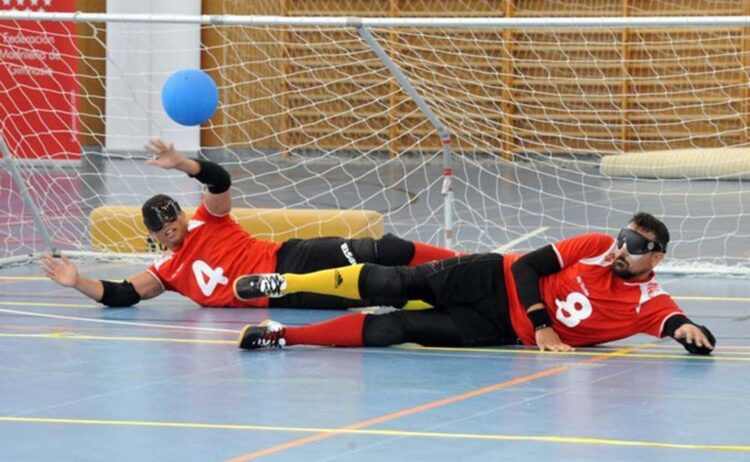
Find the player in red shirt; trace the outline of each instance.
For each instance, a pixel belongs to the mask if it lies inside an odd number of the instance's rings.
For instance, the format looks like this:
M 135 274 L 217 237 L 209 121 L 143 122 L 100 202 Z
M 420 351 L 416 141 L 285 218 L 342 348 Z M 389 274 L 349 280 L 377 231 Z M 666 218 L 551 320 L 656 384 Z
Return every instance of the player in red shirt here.
M 359 265 L 305 275 L 248 275 L 235 281 L 235 290 L 240 298 L 249 298 L 258 294 L 277 295 L 304 290 L 331 295 L 377 299 L 378 295 L 397 298 L 422 299 L 436 308 L 423 311 L 396 311 L 380 315 L 351 314 L 325 322 L 301 327 L 286 327 L 272 320 L 257 326 L 246 326 L 239 340 L 241 348 L 254 349 L 259 347 L 304 344 L 345 346 L 382 346 L 410 342 L 431 346 L 479 346 L 513 344 L 536 345 L 542 350 L 562 351 L 618 340 L 640 333 L 661 337 L 672 336 L 691 353 L 708 354 L 714 349 L 715 339 L 707 328 L 694 324 L 655 280 L 653 269 L 664 257 L 669 239 L 668 229 L 661 221 L 646 213 L 637 213 L 615 239 L 605 234 L 585 234 L 548 245 L 525 255 L 477 254 L 433 262 L 414 268 Z
M 295 294 L 271 300 L 265 299 L 241 300 L 235 297 L 232 288 L 233 280 L 243 274 L 262 272 L 289 272 L 304 273 L 362 262 L 378 263 L 384 265 L 417 265 L 433 259 L 452 257 L 457 254 L 450 250 L 401 239 L 389 234 L 380 239 L 346 239 L 335 237 L 311 239 L 292 239 L 282 243 L 260 240 L 246 232 L 229 214 L 231 210 L 231 178 L 228 172 L 216 163 L 186 158 L 179 154 L 172 145 L 160 140 L 152 140 L 146 148 L 155 156 L 146 163 L 166 169 L 179 169 L 207 186 L 203 201 L 192 218 L 188 219 L 176 201 L 161 193 L 144 202 L 142 213 L 151 238 L 170 249 L 171 253 L 160 258 L 145 271 L 130 276 L 123 282 L 103 281 L 81 277 L 74 264 L 64 256 L 58 260 L 46 255 L 42 260 L 42 269 L 52 279 L 64 286 L 73 287 L 93 299 L 109 306 L 130 306 L 142 300 L 155 297 L 167 290 L 179 292 L 202 306 L 213 307 L 276 307 L 341 308 L 368 305 L 369 301 L 349 300 L 314 294 Z M 393 299 L 388 303 L 398 306 L 406 301 Z

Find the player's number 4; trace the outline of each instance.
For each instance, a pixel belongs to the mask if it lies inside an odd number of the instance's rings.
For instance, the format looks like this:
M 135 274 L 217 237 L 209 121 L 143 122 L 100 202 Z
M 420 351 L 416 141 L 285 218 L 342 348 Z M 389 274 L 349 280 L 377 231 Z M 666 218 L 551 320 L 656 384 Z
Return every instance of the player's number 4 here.
M 192 269 L 197 282 L 203 294 L 207 297 L 211 295 L 219 284 L 224 285 L 228 284 L 228 279 L 223 274 L 223 269 L 220 267 L 212 268 L 202 260 L 197 260 L 192 264 Z
M 557 300 L 555 302 L 557 307 L 556 314 L 556 318 L 562 323 L 571 328 L 575 327 L 583 320 L 587 319 L 592 313 L 592 307 L 590 302 L 586 296 L 578 292 L 571 292 L 567 297 L 565 301 Z

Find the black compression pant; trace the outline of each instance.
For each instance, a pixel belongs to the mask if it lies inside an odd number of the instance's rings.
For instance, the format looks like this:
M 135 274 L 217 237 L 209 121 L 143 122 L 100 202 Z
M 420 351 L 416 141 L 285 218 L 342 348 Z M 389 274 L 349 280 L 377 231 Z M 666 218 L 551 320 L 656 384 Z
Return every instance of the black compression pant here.
M 428 346 L 480 346 L 514 344 L 518 342 L 511 326 L 503 275 L 503 257 L 494 253 L 463 256 L 438 262 L 432 262 L 415 268 L 401 267 L 387 267 L 365 264 L 360 274 L 359 289 L 363 298 L 370 298 L 377 301 L 379 297 L 411 299 L 421 299 L 433 305 L 433 309 L 414 311 L 396 311 L 380 315 L 367 315 L 362 333 L 365 346 L 384 346 L 409 342 L 413 342 Z
M 462 343 L 459 329 L 454 320 L 443 310 L 429 310 L 419 311 L 397 311 L 381 315 L 367 315 L 363 329 L 363 341 L 366 346 L 384 346 L 409 342 L 418 343 L 427 346 L 460 346 Z M 385 267 L 374 265 L 365 265 L 360 274 L 360 293 L 363 298 L 377 299 L 377 297 L 388 297 L 408 299 L 419 299 L 434 303 L 434 294 L 425 276 L 414 268 L 402 267 Z

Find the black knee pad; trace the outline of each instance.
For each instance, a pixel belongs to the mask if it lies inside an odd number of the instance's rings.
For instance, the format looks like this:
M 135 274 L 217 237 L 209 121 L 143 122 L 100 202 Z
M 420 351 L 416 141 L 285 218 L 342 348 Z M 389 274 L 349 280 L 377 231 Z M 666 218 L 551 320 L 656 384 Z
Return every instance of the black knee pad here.
M 408 265 L 413 258 L 415 253 L 414 244 L 410 241 L 402 239 L 389 233 L 385 235 L 379 240 L 375 241 L 376 259 L 376 263 L 387 266 L 391 266 Z
M 350 239 L 345 241 L 345 245 L 349 248 L 352 254 L 357 263 L 378 263 L 377 258 L 376 241 L 372 238 L 361 238 L 359 239 Z
M 405 343 L 405 330 L 400 318 L 394 313 L 388 313 L 380 315 L 366 315 L 363 326 L 363 342 L 364 346 L 372 346 L 376 347 L 393 345 Z
M 362 299 L 367 299 L 382 304 L 396 300 L 424 300 L 428 302 L 435 298 L 426 279 L 422 273 L 413 268 L 399 266 L 391 267 L 372 264 L 365 264 L 361 271 L 359 281 L 359 291 Z

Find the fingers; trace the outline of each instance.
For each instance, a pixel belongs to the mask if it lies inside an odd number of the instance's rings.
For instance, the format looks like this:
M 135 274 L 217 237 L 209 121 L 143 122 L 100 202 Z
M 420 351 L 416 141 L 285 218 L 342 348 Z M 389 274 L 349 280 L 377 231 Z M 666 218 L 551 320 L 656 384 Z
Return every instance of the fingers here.
M 536 331 L 535 336 L 536 343 L 540 351 L 566 352 L 575 350 L 569 345 L 563 343 L 555 331 L 551 328 L 544 328 Z
M 537 345 L 540 351 L 563 352 L 575 351 L 575 349 L 569 345 L 562 343 L 555 343 L 553 344 L 541 344 Z
M 697 346 L 706 348 L 713 349 L 713 346 L 708 339 L 703 333 L 702 331 L 698 330 L 698 332 L 696 333 L 694 341 Z
M 58 263 L 53 260 L 50 256 L 46 255 L 42 257 L 41 266 L 40 264 L 42 270 L 48 277 L 52 277 L 55 273 Z
M 155 154 L 157 154 L 168 149 L 170 147 L 163 140 L 159 139 L 151 139 L 145 147 L 149 151 Z
M 685 324 L 674 333 L 674 339 L 685 339 L 686 344 L 690 345 L 694 344 L 699 347 L 713 349 L 713 346 L 710 342 L 705 334 L 697 326 Z
M 57 274 L 57 271 L 63 266 L 74 265 L 72 261 L 67 256 L 63 255 L 60 256 L 61 262 L 49 255 L 44 255 L 41 259 L 40 266 L 43 272 L 49 277 L 54 279 Z
M 41 262 L 41 266 L 44 267 L 51 267 L 55 265 L 56 263 L 50 256 L 46 255 L 42 257 Z
M 151 139 L 145 147 L 145 149 L 151 152 L 156 155 L 158 155 L 165 152 L 174 151 L 174 143 L 168 143 L 160 139 Z
M 167 169 L 175 168 L 176 164 L 180 161 L 181 157 L 178 152 L 174 149 L 174 144 L 166 142 L 160 139 L 151 139 L 144 148 L 154 156 L 150 159 L 146 159 L 146 164 Z
M 565 352 L 574 351 L 574 348 L 566 344 L 562 343 L 555 345 L 551 348 L 551 351 L 561 352 Z

